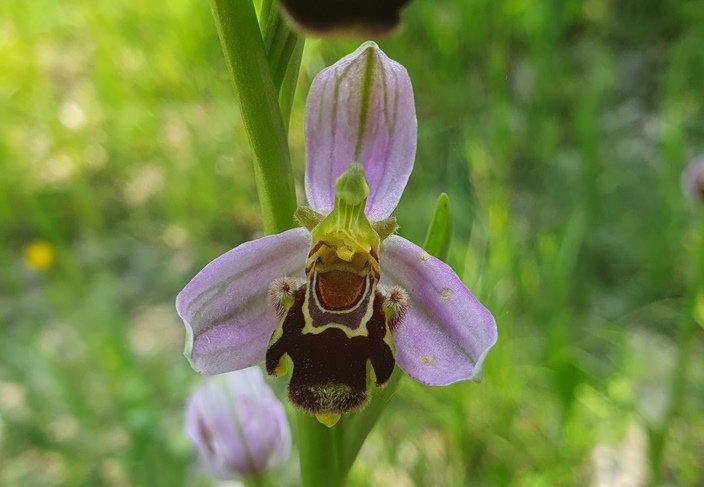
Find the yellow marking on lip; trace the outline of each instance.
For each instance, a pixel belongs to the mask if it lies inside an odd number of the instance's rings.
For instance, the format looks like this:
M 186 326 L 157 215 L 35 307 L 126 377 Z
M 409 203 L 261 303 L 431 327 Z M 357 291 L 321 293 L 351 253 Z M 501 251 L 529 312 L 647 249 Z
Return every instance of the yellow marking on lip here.
M 322 414 L 316 414 L 315 416 L 318 421 L 323 424 L 329 428 L 333 427 L 338 422 L 342 415 L 338 413 L 324 413 Z
M 284 375 L 288 372 L 288 365 L 286 359 L 286 354 L 284 354 L 279 361 L 274 371 L 274 375 L 277 377 L 280 377 Z

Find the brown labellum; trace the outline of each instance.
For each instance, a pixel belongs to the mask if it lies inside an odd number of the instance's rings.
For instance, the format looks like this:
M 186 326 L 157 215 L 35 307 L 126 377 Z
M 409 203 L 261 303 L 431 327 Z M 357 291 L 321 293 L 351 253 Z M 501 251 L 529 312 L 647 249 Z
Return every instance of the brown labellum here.
M 371 316 L 359 326 L 365 326 L 366 334 L 351 337 L 344 327 L 326 327 L 321 333 L 305 333 L 306 323 L 304 309 L 308 289 L 304 286 L 294 293 L 294 302 L 283 318 L 281 335 L 275 338 L 266 353 L 266 371 L 273 376 L 278 364 L 284 355 L 288 355 L 294 364 L 288 392 L 289 399 L 293 405 L 311 414 L 348 413 L 361 409 L 369 400 L 367 387 L 367 362 L 371 363 L 376 375 L 377 385 L 383 385 L 388 381 L 395 365 L 394 352 L 384 338 L 389 333 L 382 306 L 385 298 L 379 293 L 375 293 L 370 304 L 372 308 Z
M 400 20 L 399 14 L 402 7 L 411 0 L 281 0 L 281 4 L 291 20 L 302 30 L 316 35 L 333 35 L 337 34 L 361 36 L 377 36 L 391 34 L 399 24 Z

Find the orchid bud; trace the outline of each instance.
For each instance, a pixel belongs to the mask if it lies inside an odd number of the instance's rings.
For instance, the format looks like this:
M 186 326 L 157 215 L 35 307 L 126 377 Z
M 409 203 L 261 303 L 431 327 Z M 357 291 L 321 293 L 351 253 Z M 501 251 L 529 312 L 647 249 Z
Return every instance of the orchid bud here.
M 683 172 L 681 181 L 684 192 L 689 196 L 699 203 L 704 204 L 704 156 L 701 156 L 688 165 Z
M 283 406 L 265 382 L 262 371 L 257 366 L 209 378 L 198 386 L 191 395 L 186 408 L 185 423 L 186 434 L 198 450 L 208 472 L 218 479 L 237 479 L 257 476 L 271 469 L 284 465 L 290 456 L 291 444 L 291 434 Z

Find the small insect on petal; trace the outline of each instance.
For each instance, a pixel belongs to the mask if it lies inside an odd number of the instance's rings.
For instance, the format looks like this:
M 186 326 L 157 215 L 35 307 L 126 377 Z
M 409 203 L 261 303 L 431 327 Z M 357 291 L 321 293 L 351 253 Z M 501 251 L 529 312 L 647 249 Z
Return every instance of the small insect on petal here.
M 360 36 L 375 36 L 389 34 L 397 27 L 400 21 L 399 13 L 402 7 L 407 4 L 410 0 L 359 0 L 355 1 L 343 0 L 282 0 L 282 5 L 293 22 L 302 30 L 319 35 L 342 34 L 350 34 Z

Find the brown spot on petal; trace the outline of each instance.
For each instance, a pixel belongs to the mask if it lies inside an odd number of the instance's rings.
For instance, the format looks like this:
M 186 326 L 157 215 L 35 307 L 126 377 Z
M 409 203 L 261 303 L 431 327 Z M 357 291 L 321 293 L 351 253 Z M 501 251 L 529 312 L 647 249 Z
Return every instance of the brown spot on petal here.
M 365 278 L 350 272 L 342 271 L 331 271 L 323 273 L 319 273 L 317 277 L 317 289 L 318 295 L 323 304 L 326 308 L 339 310 L 351 308 L 362 296 L 365 282 Z
M 426 252 L 424 251 L 420 251 L 417 256 L 417 257 L 420 262 L 427 262 L 431 260 L 431 256 Z
M 436 365 L 437 363 L 437 359 L 438 358 L 433 355 L 429 355 L 431 356 L 425 356 L 420 359 L 420 363 L 426 365 Z
M 441 297 L 445 300 L 447 300 L 453 295 L 453 291 L 451 289 L 447 288 L 443 288 L 440 292 Z
M 210 454 L 214 454 L 214 436 L 213 432 L 209 429 L 201 419 L 199 419 L 197 425 L 206 449 Z

